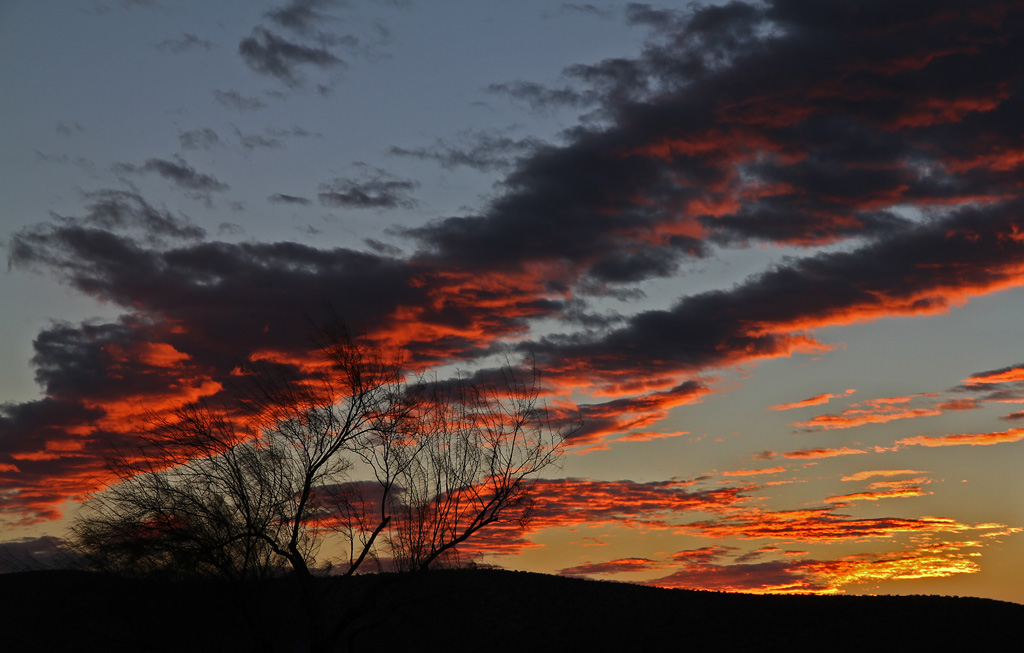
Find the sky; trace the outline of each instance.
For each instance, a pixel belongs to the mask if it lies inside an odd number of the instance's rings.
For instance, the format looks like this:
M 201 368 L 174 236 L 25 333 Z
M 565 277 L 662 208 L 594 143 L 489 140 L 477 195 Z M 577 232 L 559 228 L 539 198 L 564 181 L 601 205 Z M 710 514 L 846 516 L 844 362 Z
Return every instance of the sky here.
M 523 533 L 496 527 L 471 543 L 484 561 L 508 568 L 697 589 L 761 592 L 969 595 L 1024 602 L 1024 135 L 1024 4 L 1018 1 L 786 1 L 650 4 L 380 0 L 175 1 L 161 0 L 7 1 L 0 10 L 0 239 L 8 264 L 0 280 L 0 549 L 44 559 L 85 496 L 101 487 L 105 455 L 137 438 L 145 413 L 220 394 L 239 360 L 300 355 L 308 348 L 308 324 L 333 310 L 381 345 L 404 353 L 411 370 L 449 374 L 536 362 L 548 405 L 576 410 L 584 421 L 560 462 L 536 484 L 536 518 Z

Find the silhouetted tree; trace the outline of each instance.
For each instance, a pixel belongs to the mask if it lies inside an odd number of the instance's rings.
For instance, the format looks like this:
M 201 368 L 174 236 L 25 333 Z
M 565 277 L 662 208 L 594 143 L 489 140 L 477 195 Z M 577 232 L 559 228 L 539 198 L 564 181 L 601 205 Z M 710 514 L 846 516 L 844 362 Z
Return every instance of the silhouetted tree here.
M 538 473 L 554 463 L 566 433 L 551 422 L 538 397 L 538 379 L 535 369 L 525 378 L 506 365 L 497 381 L 473 384 L 462 378 L 429 386 L 417 403 L 418 421 L 423 428 L 415 445 L 398 447 L 398 491 L 387 494 L 394 526 L 388 533 L 389 549 L 400 569 L 426 569 L 433 563 L 457 555 L 458 546 L 488 525 L 498 522 L 517 522 L 524 526 L 532 514 L 531 486 Z
M 379 348 L 352 339 L 338 324 L 318 332 L 318 358 L 291 364 L 264 362 L 245 367 L 245 383 L 229 405 L 192 403 L 155 422 L 141 447 L 110 461 L 116 482 L 88 499 L 72 525 L 72 541 L 101 568 L 135 574 L 206 574 L 238 579 L 264 578 L 285 568 L 308 584 L 326 533 L 338 533 L 348 541 L 347 560 L 332 560 L 353 574 L 368 558 L 393 560 L 399 569 L 422 569 L 456 556 L 459 545 L 490 524 L 513 521 L 523 523 L 529 518 L 531 481 L 557 460 L 565 436 L 577 424 L 553 424 L 539 400 L 537 372 L 524 374 L 507 365 L 496 382 L 408 380 L 399 365 L 386 359 Z

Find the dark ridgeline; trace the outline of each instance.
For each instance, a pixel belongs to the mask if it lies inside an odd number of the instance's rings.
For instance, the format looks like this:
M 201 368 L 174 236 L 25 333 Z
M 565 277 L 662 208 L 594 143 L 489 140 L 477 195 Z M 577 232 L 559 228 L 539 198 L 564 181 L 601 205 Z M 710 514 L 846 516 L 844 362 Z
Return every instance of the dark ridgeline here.
M 1018 651 L 1023 649 L 1024 605 L 985 599 L 930 596 L 762 596 L 664 589 L 519 572 L 479 569 L 322 579 L 326 582 L 349 584 L 315 620 L 319 625 L 344 624 L 339 650 L 546 651 L 602 650 L 689 651 L 915 651 L 919 650 Z M 187 652 L 301 651 L 306 620 L 291 581 L 281 579 L 241 585 L 217 581 L 141 581 L 77 571 L 38 571 L 0 575 L 0 618 L 4 651 L 90 652 L 141 651 Z

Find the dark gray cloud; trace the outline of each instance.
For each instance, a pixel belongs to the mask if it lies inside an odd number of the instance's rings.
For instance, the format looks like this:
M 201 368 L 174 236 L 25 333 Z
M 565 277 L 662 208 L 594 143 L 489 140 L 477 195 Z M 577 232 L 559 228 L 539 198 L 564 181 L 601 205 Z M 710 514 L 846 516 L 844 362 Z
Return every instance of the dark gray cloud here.
M 359 178 L 337 178 L 330 182 L 321 185 L 321 191 L 318 195 L 320 203 L 326 207 L 364 209 L 411 208 L 416 206 L 415 200 L 408 195 L 420 185 L 412 180 L 396 178 L 382 170 L 372 169 Z
M 0 542 L 0 574 L 16 572 L 45 570 L 86 568 L 85 561 L 81 556 L 65 546 L 62 539 L 51 536 L 34 537 Z
M 149 159 L 140 166 L 131 164 L 118 164 L 113 167 L 115 171 L 121 173 L 155 173 L 182 189 L 205 195 L 211 192 L 219 192 L 228 190 L 229 186 L 210 175 L 198 172 L 179 156 L 175 155 L 172 160 L 153 158 Z
M 244 96 L 234 90 L 222 91 L 218 89 L 213 92 L 216 101 L 226 107 L 242 112 L 259 110 L 267 106 L 263 101 L 258 98 Z
M 528 137 L 520 139 L 478 132 L 471 132 L 464 135 L 465 145 L 451 145 L 442 140 L 438 140 L 433 147 L 406 148 L 394 146 L 388 150 L 389 154 L 437 162 L 446 169 L 466 167 L 483 171 L 501 170 L 509 168 L 516 158 L 527 155 L 542 146 L 542 142 L 538 139 Z
M 238 51 L 244 62 L 256 72 L 278 80 L 293 89 L 306 86 L 308 73 L 314 73 L 320 76 L 309 85 L 323 94 L 329 94 L 337 78 L 323 75 L 348 68 L 348 62 L 340 56 L 378 61 L 383 55 L 383 47 L 390 43 L 393 34 L 380 19 L 360 24 L 353 14 L 333 15 L 329 9 L 345 7 L 344 0 L 290 0 L 285 4 L 274 7 L 264 13 L 262 24 L 254 27 L 250 35 L 239 43 Z M 340 25 L 346 25 L 348 34 L 337 31 Z
M 535 82 L 518 80 L 510 82 L 492 83 L 486 87 L 487 92 L 500 95 L 505 95 L 525 102 L 535 110 L 544 111 L 559 107 L 586 107 L 591 106 L 598 102 L 600 96 L 594 91 L 573 88 L 569 86 L 553 87 Z
M 255 71 L 275 78 L 292 88 L 302 85 L 303 77 L 299 71 L 299 67 L 310 66 L 322 69 L 328 69 L 346 66 L 344 61 L 322 46 L 306 45 L 288 40 L 262 27 L 256 27 L 251 35 L 240 42 L 238 50 L 246 64 Z
M 235 127 L 235 134 L 243 148 L 248 150 L 261 149 L 274 149 L 281 148 L 283 145 L 279 139 L 274 137 L 255 133 L 246 133 Z
M 312 201 L 303 197 L 279 193 L 277 193 L 268 197 L 268 201 L 273 203 L 290 204 L 295 204 L 305 206 L 311 205 Z
M 212 128 L 197 128 L 179 134 L 179 141 L 182 148 L 192 150 L 208 150 L 220 145 L 221 141 L 217 133 Z
M 57 133 L 63 136 L 70 136 L 76 133 L 81 133 L 85 131 L 85 129 L 81 124 L 76 121 L 70 123 L 58 122 L 55 129 Z
M 322 137 L 322 134 L 316 133 L 312 133 L 294 124 L 291 128 L 278 128 L 272 127 L 267 129 L 267 133 L 273 137 L 280 137 L 303 138 L 313 136 Z
M 998 163 L 1003 152 L 1024 150 L 1024 137 L 1011 124 L 1024 108 L 1021 73 L 1007 63 L 1024 54 L 1024 41 L 1009 27 L 1024 21 L 1023 13 L 993 2 L 966 11 L 955 3 L 864 3 L 852 14 L 804 0 L 781 0 L 763 5 L 742 3 L 671 10 L 631 4 L 627 20 L 650 31 L 643 54 L 571 66 L 563 72 L 569 85 L 548 87 L 526 81 L 491 87 L 541 105 L 595 106 L 596 121 L 564 133 L 565 145 L 542 147 L 516 161 L 499 194 L 479 215 L 453 216 L 409 232 L 433 258 L 489 267 L 555 259 L 575 267 L 590 284 L 632 282 L 676 272 L 682 262 L 709 252 L 694 239 L 721 245 L 767 242 L 801 246 L 818 245 L 854 237 L 883 238 L 911 224 L 909 216 L 889 210 L 897 205 L 925 207 L 918 220 L 942 214 L 939 208 L 983 197 L 1015 197 L 1019 180 L 1012 163 Z
M 156 48 L 162 51 L 174 53 L 181 53 L 186 51 L 195 49 L 210 50 L 214 47 L 213 43 L 192 33 L 182 32 L 179 37 L 165 39 L 157 44 Z
M 594 16 L 602 18 L 609 18 L 614 16 L 615 12 L 607 7 L 599 7 L 590 3 L 563 3 L 559 5 L 559 13 L 568 14 L 580 14 Z
M 601 335 L 564 335 L 521 344 L 522 350 L 536 356 L 541 367 L 557 374 L 584 369 L 595 379 L 635 378 L 640 369 L 645 376 L 692 372 L 758 358 L 788 355 L 792 350 L 816 345 L 805 330 L 887 316 L 928 314 L 944 311 L 959 300 L 964 287 L 977 294 L 1002 287 L 1016 279 L 1018 262 L 1024 254 L 1024 241 L 1010 236 L 1019 230 L 1019 216 L 1024 204 L 1020 200 L 1008 204 L 963 208 L 945 219 L 904 228 L 891 236 L 850 251 L 826 253 L 787 262 L 727 290 L 717 290 L 681 298 L 671 309 L 645 311 L 629 318 L 625 325 Z
M 65 442 L 108 415 L 101 407 L 148 392 L 201 380 L 229 381 L 234 364 L 256 350 L 301 353 L 308 342 L 301 316 L 330 304 L 354 324 L 407 346 L 416 364 L 472 360 L 504 350 L 511 336 L 549 377 L 565 382 L 636 384 L 638 379 L 668 379 L 755 358 L 786 355 L 815 345 L 812 329 L 887 316 L 930 314 L 979 294 L 1020 284 L 1021 239 L 1020 160 L 1024 106 L 1024 10 L 1015 5 L 918 0 L 848 4 L 803 0 L 778 0 L 669 11 L 636 4 L 627 9 L 629 21 L 650 31 L 641 54 L 566 68 L 563 88 L 518 83 L 498 90 L 593 110 L 594 119 L 564 133 L 558 144 L 481 148 L 447 144 L 398 153 L 455 165 L 512 166 L 479 214 L 450 216 L 405 233 L 415 250 L 407 258 L 388 244 L 369 242 L 370 251 L 279 243 L 210 242 L 184 220 L 153 207 L 136 195 L 105 191 L 90 200 L 84 215 L 20 230 L 10 240 L 9 265 L 52 273 L 71 287 L 127 310 L 129 318 L 108 324 L 53 325 L 37 338 L 35 365 L 47 399 L 3 407 L 1 453 L 44 450 L 48 441 Z M 714 254 L 715 248 L 761 242 L 794 247 L 833 244 L 818 255 L 792 258 L 726 289 L 680 297 L 672 306 L 627 317 L 592 315 L 577 295 L 590 292 L 629 297 L 645 279 L 678 274 L 689 261 Z M 371 170 L 322 185 L 319 201 L 328 206 L 385 209 L 411 207 L 415 182 Z M 311 49 L 258 27 L 250 55 L 257 70 L 292 84 L 305 68 L 332 70 L 334 40 Z M 0 464 L 17 466 L 35 494 L 19 501 L 41 514 L 66 500 L 69 491 L 46 487 L 44 481 L 99 469 L 102 447 L 89 439 L 83 456 L 34 460 L 0 458 Z M 157 173 L 191 192 L 209 192 L 221 185 L 180 160 L 153 159 L 124 171 Z M 532 320 L 553 318 L 591 330 L 524 341 Z M 632 403 L 587 406 L 596 425 L 618 429 L 615 412 L 633 409 Z M 146 351 L 161 342 L 188 358 L 165 366 Z M 277 194 L 269 200 L 290 203 L 303 197 Z M 322 5 L 294 3 L 284 6 L 321 11 Z
M 86 204 L 86 214 L 79 218 L 55 216 L 63 226 L 77 224 L 104 230 L 133 231 L 143 235 L 148 243 L 155 244 L 169 238 L 194 240 L 204 238 L 207 232 L 183 215 L 175 215 L 164 209 L 158 208 L 149 203 L 138 193 L 113 189 L 103 189 L 82 194 Z M 48 238 L 55 225 L 41 224 L 21 231 L 23 238 L 12 241 L 15 245 L 28 242 L 31 238 Z M 19 264 L 19 253 L 17 247 L 12 247 L 10 254 L 13 264 Z
M 335 0 L 292 0 L 286 5 L 269 11 L 265 14 L 268 19 L 279 26 L 287 28 L 303 34 L 307 34 L 313 32 L 317 26 L 330 17 L 317 10 L 340 4 Z

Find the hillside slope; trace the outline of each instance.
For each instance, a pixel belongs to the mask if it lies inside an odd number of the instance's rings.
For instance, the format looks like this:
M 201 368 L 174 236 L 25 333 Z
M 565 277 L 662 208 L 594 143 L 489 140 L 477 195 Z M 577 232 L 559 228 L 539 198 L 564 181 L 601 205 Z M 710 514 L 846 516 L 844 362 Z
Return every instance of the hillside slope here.
M 983 599 L 944 597 L 761 596 L 672 590 L 498 570 L 461 570 L 409 575 L 325 579 L 321 588 L 330 595 L 319 616 L 307 622 L 296 589 L 287 581 L 240 585 L 204 581 L 140 581 L 72 571 L 30 572 L 0 575 L 0 617 L 5 651 L 302 651 L 303 632 L 345 620 L 343 642 L 350 650 L 541 651 L 602 650 L 696 650 L 879 651 L 938 650 L 1021 651 L 1024 605 Z

